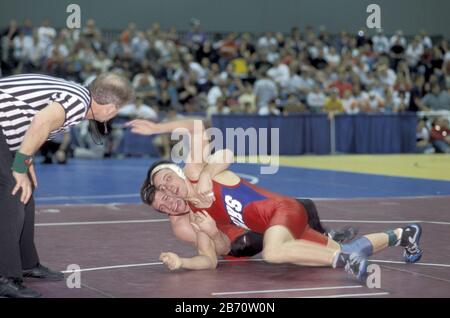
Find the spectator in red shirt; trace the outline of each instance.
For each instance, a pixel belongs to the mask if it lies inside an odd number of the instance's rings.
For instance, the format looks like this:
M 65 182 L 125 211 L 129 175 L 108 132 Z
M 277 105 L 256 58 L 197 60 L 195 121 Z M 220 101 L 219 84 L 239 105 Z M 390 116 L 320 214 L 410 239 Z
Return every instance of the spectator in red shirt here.
M 433 126 L 430 133 L 431 141 L 437 152 L 444 153 L 450 153 L 450 134 L 449 123 L 447 119 L 441 117 L 436 119 L 433 123 Z
M 351 92 L 352 92 L 353 88 L 351 83 L 347 81 L 347 77 L 345 72 L 344 71 L 340 71 L 339 74 L 338 79 L 334 81 L 330 84 L 329 88 L 337 88 L 339 92 L 339 97 L 342 98 L 343 98 L 345 91 L 348 90 Z

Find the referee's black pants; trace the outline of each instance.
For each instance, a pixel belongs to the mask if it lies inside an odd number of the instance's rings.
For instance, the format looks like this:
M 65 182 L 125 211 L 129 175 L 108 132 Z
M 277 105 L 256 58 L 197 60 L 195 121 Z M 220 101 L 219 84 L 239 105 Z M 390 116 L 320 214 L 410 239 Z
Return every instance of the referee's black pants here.
M 0 276 L 18 278 L 22 278 L 22 270 L 34 268 L 39 262 L 39 258 L 34 243 L 34 223 L 35 207 L 33 195 L 26 205 L 20 202 L 20 198 L 21 190 L 13 197 L 11 193 L 15 185 L 15 180 L 12 175 L 11 167 L 13 162 L 14 153 L 9 150 L 2 131 L 0 129 Z

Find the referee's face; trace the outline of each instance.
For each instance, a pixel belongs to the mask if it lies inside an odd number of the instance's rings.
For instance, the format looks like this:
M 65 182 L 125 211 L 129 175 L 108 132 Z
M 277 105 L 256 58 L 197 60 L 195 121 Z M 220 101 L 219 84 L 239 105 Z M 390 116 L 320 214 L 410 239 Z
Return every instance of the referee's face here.
M 118 112 L 118 108 L 116 105 L 112 104 L 108 104 L 102 105 L 95 103 L 95 104 L 90 107 L 92 107 L 92 111 L 94 114 L 95 120 L 99 121 L 100 122 L 104 122 L 108 121 L 116 116 Z M 88 115 L 90 114 L 88 111 Z M 90 119 L 92 118 L 87 118 Z

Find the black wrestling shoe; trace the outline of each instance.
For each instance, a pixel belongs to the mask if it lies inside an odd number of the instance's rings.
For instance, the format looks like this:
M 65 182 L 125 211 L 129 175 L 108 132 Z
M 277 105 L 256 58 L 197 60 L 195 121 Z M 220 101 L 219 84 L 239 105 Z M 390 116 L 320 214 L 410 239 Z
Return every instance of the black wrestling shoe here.
M 329 230 L 327 234 L 329 238 L 335 241 L 340 244 L 348 242 L 355 238 L 358 233 L 358 228 L 353 227 L 349 226 L 347 226 L 337 230 Z
M 41 297 L 41 294 L 34 290 L 26 287 L 22 284 L 22 280 L 19 279 L 0 277 L 0 297 L 17 298 L 37 298 Z
M 64 279 L 64 274 L 60 272 L 54 271 L 40 264 L 37 265 L 37 266 L 31 269 L 27 270 L 23 270 L 23 274 L 24 278 L 34 278 L 43 279 L 51 281 L 60 281 Z
M 419 246 L 419 242 L 421 237 L 422 231 L 420 224 L 412 224 L 402 229 L 402 235 L 400 241 L 400 246 L 404 247 L 403 257 L 406 263 L 414 263 L 418 262 L 421 258 L 423 254 L 423 250 Z
M 334 268 L 339 268 L 343 267 L 346 272 L 354 277 L 361 282 L 365 282 L 367 277 L 368 258 L 363 255 L 358 253 L 353 253 L 349 254 L 347 253 L 339 252 L 339 254 L 334 258 L 332 266 Z

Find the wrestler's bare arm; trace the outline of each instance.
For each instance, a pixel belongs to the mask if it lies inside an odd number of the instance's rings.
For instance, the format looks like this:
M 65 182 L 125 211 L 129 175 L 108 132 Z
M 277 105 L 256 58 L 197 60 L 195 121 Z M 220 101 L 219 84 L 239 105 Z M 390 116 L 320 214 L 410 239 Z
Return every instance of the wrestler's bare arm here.
M 214 269 L 216 268 L 218 263 L 217 256 L 215 249 L 214 243 L 209 237 L 206 233 L 199 231 L 196 234 L 196 244 L 198 255 L 190 258 L 180 258 L 177 254 L 169 252 L 161 253 L 160 260 L 171 270 L 175 270 L 181 268 L 189 269 L 193 270 Z
M 171 227 L 174 234 L 179 240 L 186 242 L 192 245 L 196 245 L 196 233 L 190 222 L 188 215 L 183 215 L 181 216 L 170 216 Z M 211 239 L 214 243 L 217 255 L 227 255 L 230 250 L 231 244 L 227 236 L 216 227 L 217 230 L 214 235 L 212 235 Z

